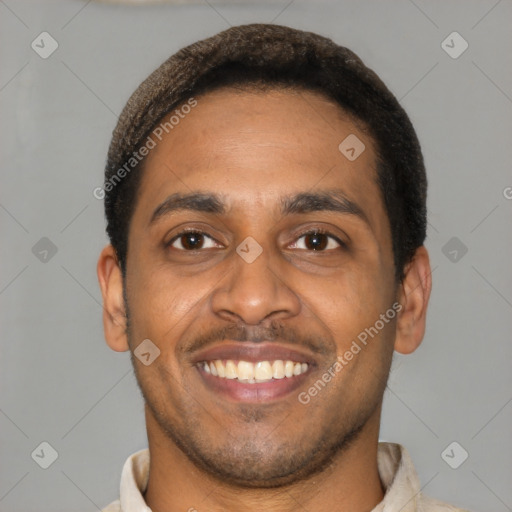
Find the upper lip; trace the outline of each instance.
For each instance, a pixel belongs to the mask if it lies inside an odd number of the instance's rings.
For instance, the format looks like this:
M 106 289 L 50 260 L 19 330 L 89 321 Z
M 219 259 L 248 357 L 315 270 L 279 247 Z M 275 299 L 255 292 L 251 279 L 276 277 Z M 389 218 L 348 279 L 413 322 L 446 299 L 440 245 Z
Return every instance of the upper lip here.
M 238 342 L 227 340 L 213 346 L 196 352 L 193 357 L 193 362 L 196 363 L 203 361 L 226 360 L 241 360 L 250 362 L 282 360 L 284 361 L 289 360 L 296 362 L 314 364 L 315 360 L 311 354 L 299 349 L 295 346 L 291 346 L 272 341 L 273 342 L 260 342 L 256 343 L 248 342 Z

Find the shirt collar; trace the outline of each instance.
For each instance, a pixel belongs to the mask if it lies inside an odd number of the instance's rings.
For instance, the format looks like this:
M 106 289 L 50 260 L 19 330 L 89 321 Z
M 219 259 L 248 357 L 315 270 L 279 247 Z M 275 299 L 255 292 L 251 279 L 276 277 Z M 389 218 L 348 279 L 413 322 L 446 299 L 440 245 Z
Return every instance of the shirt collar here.
M 151 512 L 151 510 L 146 504 L 143 495 L 147 487 L 149 476 L 149 464 L 150 460 L 149 453 L 149 449 L 143 449 L 131 455 L 125 463 L 122 471 L 120 489 L 120 512 Z
M 392 512 L 396 511 L 405 512 L 413 512 L 417 511 L 420 498 L 420 483 L 412 461 L 408 452 L 403 446 L 392 443 L 385 443 L 383 442 L 378 444 L 378 454 L 377 458 L 379 475 L 385 492 L 384 499 L 371 512 Z

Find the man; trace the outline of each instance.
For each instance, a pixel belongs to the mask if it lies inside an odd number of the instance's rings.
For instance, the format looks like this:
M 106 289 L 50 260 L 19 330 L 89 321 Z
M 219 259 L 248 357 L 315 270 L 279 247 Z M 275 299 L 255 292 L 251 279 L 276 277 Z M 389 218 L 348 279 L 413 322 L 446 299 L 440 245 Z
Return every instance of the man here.
M 133 94 L 119 119 L 109 150 L 104 186 L 108 234 L 112 243 L 101 252 L 97 270 L 104 301 L 104 326 L 107 343 L 115 351 L 130 350 L 137 380 L 144 398 L 149 448 L 131 456 L 124 465 L 119 499 L 106 508 L 106 512 L 235 511 L 413 511 L 458 510 L 423 496 L 408 453 L 399 445 L 378 443 L 382 400 L 394 350 L 410 354 L 422 341 L 431 286 L 429 259 L 424 244 L 426 225 L 426 177 L 419 143 L 406 113 L 378 77 L 351 52 L 318 35 L 273 25 L 248 25 L 233 28 L 181 50 L 162 65 Z

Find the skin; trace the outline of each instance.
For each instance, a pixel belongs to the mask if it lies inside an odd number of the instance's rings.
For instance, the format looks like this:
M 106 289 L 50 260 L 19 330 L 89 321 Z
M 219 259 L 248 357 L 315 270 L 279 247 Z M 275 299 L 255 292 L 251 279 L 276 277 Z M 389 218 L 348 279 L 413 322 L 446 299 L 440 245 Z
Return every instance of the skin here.
M 97 269 L 104 302 L 104 326 L 107 343 L 114 351 L 134 350 L 142 340 L 151 339 L 161 353 L 148 367 L 132 356 L 138 382 L 143 392 L 150 454 L 150 477 L 144 499 L 154 512 L 177 510 L 292 511 L 300 505 L 308 511 L 338 510 L 369 511 L 384 498 L 376 461 L 382 399 L 394 349 L 405 354 L 415 350 L 423 338 L 431 284 L 428 252 L 420 246 L 399 284 L 395 279 L 390 227 L 376 179 L 374 142 L 365 130 L 333 103 L 314 92 L 282 90 L 255 92 L 223 89 L 197 98 L 198 104 L 149 154 L 130 228 L 124 303 L 122 275 L 113 248 L 107 245 L 100 255 Z M 298 346 L 314 356 L 314 364 L 301 388 L 277 400 L 246 403 L 226 398 L 206 386 L 192 360 L 198 342 L 216 346 L 245 332 L 249 340 L 269 336 L 275 326 L 282 329 L 275 343 Z M 350 347 L 359 334 L 378 320 L 397 300 L 403 308 L 307 405 L 299 402 L 297 393 L 308 390 Z M 339 190 L 363 212 L 362 216 L 334 211 L 316 211 L 283 215 L 281 205 L 283 196 Z M 150 223 L 154 210 L 169 196 L 176 193 L 218 194 L 225 206 L 224 214 L 179 209 Z M 193 228 L 208 235 L 201 249 L 192 251 L 180 250 L 179 241 L 165 247 L 183 228 Z M 355 161 L 349 161 L 337 147 L 350 134 L 355 134 L 367 147 Z M 254 238 L 264 251 L 253 263 L 247 263 L 235 250 L 247 236 Z M 345 248 L 329 237 L 319 239 L 330 244 L 322 250 L 311 250 L 311 237 L 303 236 L 315 228 L 325 230 L 346 244 Z

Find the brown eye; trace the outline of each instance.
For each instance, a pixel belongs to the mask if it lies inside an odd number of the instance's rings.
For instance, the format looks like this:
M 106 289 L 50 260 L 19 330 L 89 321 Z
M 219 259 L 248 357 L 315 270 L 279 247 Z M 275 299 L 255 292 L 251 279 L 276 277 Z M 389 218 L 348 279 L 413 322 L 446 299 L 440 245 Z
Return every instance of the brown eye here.
M 184 251 L 190 251 L 208 248 L 216 247 L 214 240 L 206 234 L 199 232 L 193 232 L 191 231 L 182 233 L 176 236 L 169 244 L 172 248 Z
M 328 238 L 325 234 L 321 233 L 312 233 L 305 236 L 305 245 L 307 249 L 312 250 L 323 250 L 327 247 L 328 243 Z
M 311 251 L 323 251 L 336 249 L 345 245 L 335 237 L 326 233 L 314 231 L 312 232 L 306 233 L 299 237 L 292 247 L 293 248 L 301 249 Z

